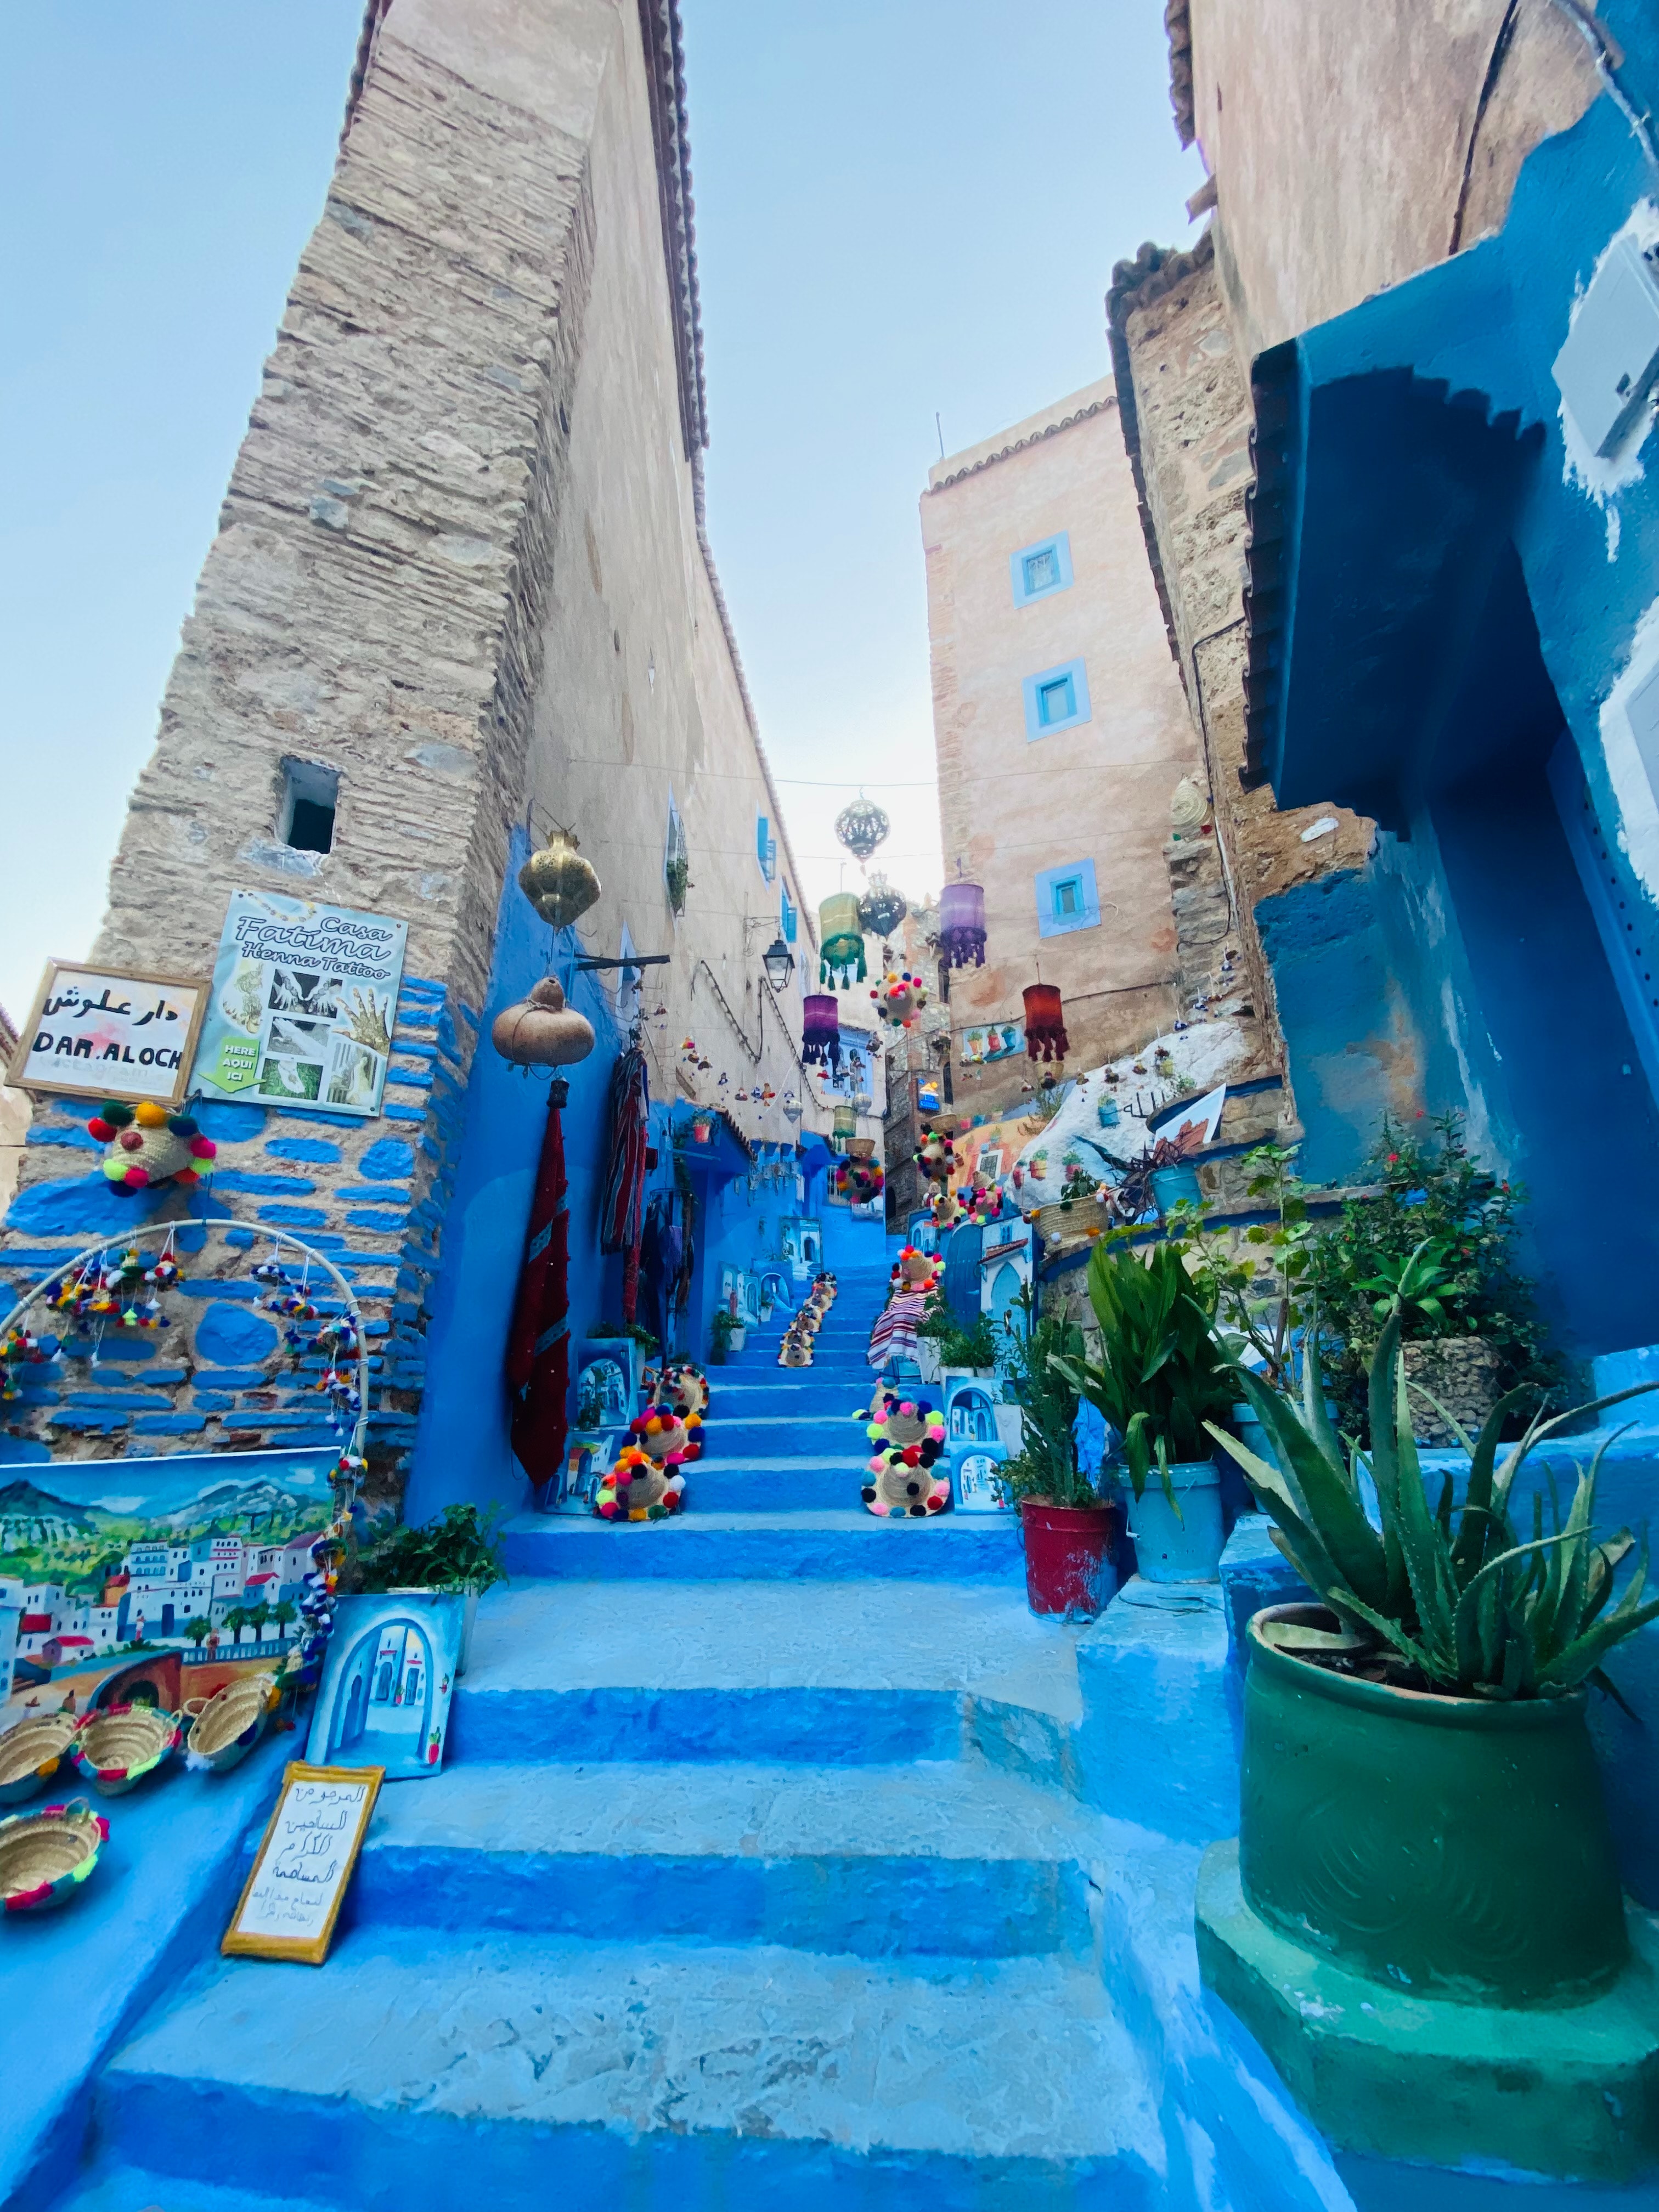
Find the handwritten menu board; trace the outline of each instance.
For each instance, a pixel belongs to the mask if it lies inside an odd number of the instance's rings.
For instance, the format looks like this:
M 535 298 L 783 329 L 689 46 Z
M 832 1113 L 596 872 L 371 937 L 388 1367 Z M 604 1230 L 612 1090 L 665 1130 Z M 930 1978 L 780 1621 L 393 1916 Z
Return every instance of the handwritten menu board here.
M 320 1966 L 326 1958 L 343 1898 L 384 1774 L 383 1768 L 331 1768 L 291 1761 L 286 1768 L 281 1794 L 221 1949 L 225 1954 L 287 1959 Z

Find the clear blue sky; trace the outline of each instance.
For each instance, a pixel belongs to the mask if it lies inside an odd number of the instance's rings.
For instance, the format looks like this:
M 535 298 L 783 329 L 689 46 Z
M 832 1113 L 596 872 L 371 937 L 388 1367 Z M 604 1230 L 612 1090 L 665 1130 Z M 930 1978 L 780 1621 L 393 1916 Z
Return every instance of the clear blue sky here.
M 1101 301 L 1113 261 L 1147 236 L 1178 243 L 1200 170 L 1173 137 L 1158 0 L 684 0 L 694 179 L 713 431 L 708 471 L 711 534 L 774 766 L 787 778 L 864 778 L 892 813 L 891 874 L 914 893 L 939 878 L 932 791 L 886 787 L 932 775 L 924 596 L 916 501 L 939 443 L 957 450 L 1107 373 Z M 157 702 L 298 251 L 321 210 L 359 22 L 359 0 L 40 0 L 0 11 L 1 430 L 5 461 L 0 508 L 0 1000 L 20 1013 L 48 954 L 82 954 L 96 926 L 127 793 L 154 740 Z M 850 793 L 788 785 L 785 802 L 813 896 L 836 881 L 829 819 Z

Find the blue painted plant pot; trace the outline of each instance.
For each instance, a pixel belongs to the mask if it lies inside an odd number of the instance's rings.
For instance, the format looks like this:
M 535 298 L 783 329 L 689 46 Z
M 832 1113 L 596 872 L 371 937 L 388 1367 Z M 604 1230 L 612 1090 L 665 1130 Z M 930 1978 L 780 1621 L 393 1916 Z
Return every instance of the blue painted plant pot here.
M 1155 1170 L 1150 1177 L 1152 1191 L 1160 1211 L 1166 1214 L 1176 1205 L 1182 1202 L 1198 1205 L 1202 1203 L 1202 1194 L 1196 1168 L 1184 1165 Z
M 1171 1504 L 1154 1469 L 1140 1498 L 1128 1498 L 1130 1528 L 1134 1539 L 1138 1573 L 1149 1582 L 1170 1583 L 1216 1580 L 1225 1536 L 1220 1471 L 1212 1462 L 1172 1463 L 1169 1472 L 1176 1503 Z

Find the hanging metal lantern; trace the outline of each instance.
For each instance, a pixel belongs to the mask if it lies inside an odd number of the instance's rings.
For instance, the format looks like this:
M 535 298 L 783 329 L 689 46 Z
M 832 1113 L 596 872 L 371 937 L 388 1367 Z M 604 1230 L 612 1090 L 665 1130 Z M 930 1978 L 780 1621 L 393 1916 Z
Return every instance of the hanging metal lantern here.
M 532 854 L 520 872 L 520 885 L 541 918 L 557 930 L 569 926 L 599 899 L 600 882 L 591 863 L 581 857 L 574 833 L 556 829 L 546 847 Z
M 833 995 L 815 994 L 805 997 L 803 1002 L 803 1037 L 802 1057 L 804 1063 L 828 1066 L 835 1075 L 840 1073 L 841 1053 L 837 1002 Z
M 877 872 L 871 877 L 867 891 L 860 902 L 860 915 L 864 930 L 884 939 L 890 936 L 904 920 L 908 906 L 904 896 L 892 886 L 882 872 Z
M 837 840 L 863 864 L 888 836 L 891 824 L 885 812 L 861 794 L 836 817 L 834 827 Z
M 820 982 L 827 986 L 848 987 L 853 981 L 864 981 L 866 974 L 859 896 L 851 892 L 838 892 L 823 900 L 819 908 Z
M 970 961 L 982 967 L 987 939 L 983 888 L 976 884 L 961 881 L 945 885 L 941 892 L 939 939 L 940 968 L 964 969 Z
M 1027 1054 L 1032 1061 L 1062 1061 L 1070 1046 L 1064 1026 L 1061 995 L 1057 987 L 1036 984 L 1025 988 L 1023 993 Z
M 844 1153 L 857 1135 L 857 1114 L 851 1103 L 838 1103 L 833 1112 L 831 1144 L 834 1150 Z

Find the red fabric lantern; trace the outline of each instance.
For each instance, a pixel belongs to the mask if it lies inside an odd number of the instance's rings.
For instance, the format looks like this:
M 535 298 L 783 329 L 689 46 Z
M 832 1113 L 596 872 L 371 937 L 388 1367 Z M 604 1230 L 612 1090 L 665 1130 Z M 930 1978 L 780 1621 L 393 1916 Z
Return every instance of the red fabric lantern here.
M 970 960 L 982 967 L 987 938 L 983 887 L 974 883 L 958 882 L 945 885 L 941 894 L 939 940 L 940 968 L 964 969 Z
M 838 1001 L 832 994 L 818 994 L 805 996 L 803 1002 L 803 1038 L 802 1058 L 805 1064 L 828 1066 L 838 1075 L 841 1059 Z
M 1037 984 L 1025 988 L 1023 993 L 1027 1054 L 1032 1061 L 1063 1060 L 1069 1046 L 1063 1019 L 1061 995 L 1057 987 Z

